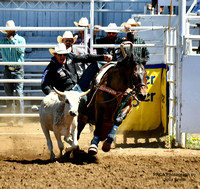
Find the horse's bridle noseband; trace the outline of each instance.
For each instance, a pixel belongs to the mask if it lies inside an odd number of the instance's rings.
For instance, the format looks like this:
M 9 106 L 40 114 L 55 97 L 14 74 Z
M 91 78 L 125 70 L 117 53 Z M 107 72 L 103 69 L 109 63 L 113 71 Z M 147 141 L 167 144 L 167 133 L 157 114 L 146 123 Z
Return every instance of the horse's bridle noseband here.
M 134 86 L 133 90 L 138 88 L 139 87 L 144 87 L 142 86 L 146 87 L 146 90 L 148 88 L 146 84 L 144 83 L 140 83 L 136 85 L 132 85 Z

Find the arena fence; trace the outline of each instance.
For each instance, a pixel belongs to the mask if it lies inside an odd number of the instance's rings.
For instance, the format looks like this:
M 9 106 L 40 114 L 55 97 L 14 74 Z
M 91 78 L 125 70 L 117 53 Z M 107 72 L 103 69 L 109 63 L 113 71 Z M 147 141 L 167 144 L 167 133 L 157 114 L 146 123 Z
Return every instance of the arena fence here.
M 10 30 L 15 30 L 22 31 L 20 30 L 27 31 L 25 30 L 32 31 L 44 31 L 42 30 L 49 31 L 53 31 L 57 30 L 61 31 L 65 31 L 70 30 L 68 31 L 80 30 L 84 30 L 85 32 L 85 41 L 87 41 L 88 28 L 86 27 L 79 27 L 81 28 L 73 27 L 56 28 L 52 27 L 38 27 L 17 27 L 15 28 L 10 28 Z M 27 44 L 25 45 L 0 45 L 0 48 L 15 48 L 19 47 L 32 48 L 54 48 L 56 44 L 48 44 L 44 45 L 38 44 Z M 37 79 L 20 79 L 22 80 L 14 79 L 16 80 L 8 79 L 0 79 L 0 83 L 16 83 L 20 82 L 25 83 L 35 83 L 39 85 L 40 85 L 41 81 L 41 77 Z M 23 65 L 30 66 L 37 65 L 35 66 L 41 65 L 45 66 L 50 62 L 40 62 L 42 61 L 35 62 L 29 61 L 31 62 L 25 62 L 21 63 L 17 62 L 2 62 L 1 65 Z M 34 96 L 26 97 L 28 96 L 20 97 L 16 97 L 18 96 L 12 97 L 4 96 L 0 96 L 0 100 L 11 100 L 9 99 L 16 100 L 21 100 L 19 99 L 28 100 L 42 100 L 44 96 Z M 144 27 L 140 26 L 142 27 L 133 27 L 130 29 L 135 30 L 162 30 L 163 32 L 167 29 L 164 27 Z M 133 47 L 138 47 L 157 48 L 165 48 L 165 46 L 159 44 L 155 44 L 151 43 L 153 44 L 141 44 L 133 45 Z M 91 37 L 92 45 L 92 49 L 95 48 L 100 48 L 104 47 L 108 48 L 118 48 L 121 46 L 116 44 L 111 45 L 107 44 L 107 45 L 98 44 L 98 45 L 94 44 L 92 39 Z M 17 117 L 23 116 L 21 117 L 29 117 L 27 116 L 34 117 L 38 117 L 38 114 L 9 114 L 5 114 L 1 113 L 0 117 L 12 116 Z M 77 45 L 75 46 L 79 47 L 87 49 L 87 44 L 83 44 L 85 45 Z M 111 29 L 113 28 L 102 27 L 100 30 Z M 120 31 L 125 28 L 120 27 L 116 28 Z M 173 48 L 171 47 L 175 47 L 171 44 L 168 44 L 168 47 Z M 0 27 L 0 30 L 4 30 L 6 28 L 4 27 Z

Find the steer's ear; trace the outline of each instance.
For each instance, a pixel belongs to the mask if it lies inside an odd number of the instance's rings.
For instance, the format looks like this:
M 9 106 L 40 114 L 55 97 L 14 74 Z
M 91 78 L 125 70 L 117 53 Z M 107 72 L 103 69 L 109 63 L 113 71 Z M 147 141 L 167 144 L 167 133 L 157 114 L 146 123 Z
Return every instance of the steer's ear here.
M 63 96 L 64 96 L 64 92 L 58 91 L 54 86 L 53 88 L 54 90 L 58 95 Z
M 90 89 L 85 92 L 81 93 L 80 97 L 82 97 L 86 95 L 90 92 Z

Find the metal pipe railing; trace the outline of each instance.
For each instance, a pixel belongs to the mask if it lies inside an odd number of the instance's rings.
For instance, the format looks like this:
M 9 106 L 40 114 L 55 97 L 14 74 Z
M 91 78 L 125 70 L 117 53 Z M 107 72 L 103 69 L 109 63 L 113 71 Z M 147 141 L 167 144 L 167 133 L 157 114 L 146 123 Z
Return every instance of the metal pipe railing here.
M 0 27 L 0 30 L 13 31 L 13 30 L 22 31 L 82 31 L 86 30 L 87 27 L 8 27 L 10 28 L 6 27 Z
M 41 83 L 41 79 L 0 79 L 0 83 Z
M 18 96 L 0 96 L 0 100 L 41 100 L 45 97 L 43 96 L 29 96 L 31 97 L 25 96 L 22 97 Z

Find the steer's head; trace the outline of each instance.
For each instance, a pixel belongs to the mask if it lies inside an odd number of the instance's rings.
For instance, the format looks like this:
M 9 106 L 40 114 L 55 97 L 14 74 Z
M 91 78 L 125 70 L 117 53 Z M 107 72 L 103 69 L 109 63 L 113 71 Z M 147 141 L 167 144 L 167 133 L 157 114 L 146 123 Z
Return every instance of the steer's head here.
M 66 113 L 71 116 L 77 116 L 78 114 L 78 110 L 79 104 L 81 97 L 89 93 L 89 90 L 85 92 L 71 91 L 67 91 L 61 92 L 54 88 L 55 91 L 58 95 L 59 100 L 63 102 L 64 102 L 65 106 Z

